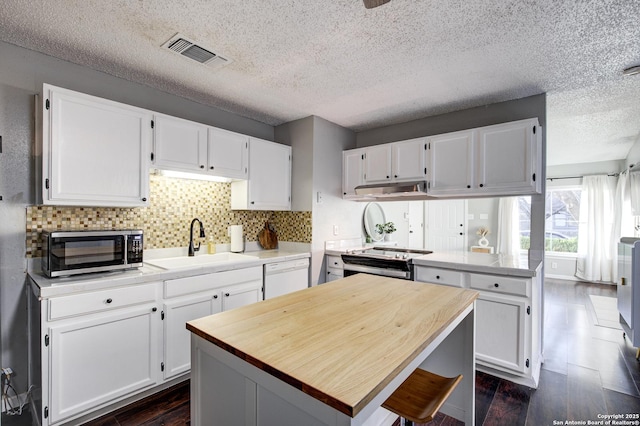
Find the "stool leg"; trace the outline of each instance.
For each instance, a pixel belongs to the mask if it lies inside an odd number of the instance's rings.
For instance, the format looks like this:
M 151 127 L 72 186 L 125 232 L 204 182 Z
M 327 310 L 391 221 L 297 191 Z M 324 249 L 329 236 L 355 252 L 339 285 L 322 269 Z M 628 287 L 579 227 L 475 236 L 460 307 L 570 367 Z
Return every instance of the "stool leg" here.
M 404 426 L 413 426 L 413 422 L 409 420 L 405 419 L 404 420 Z

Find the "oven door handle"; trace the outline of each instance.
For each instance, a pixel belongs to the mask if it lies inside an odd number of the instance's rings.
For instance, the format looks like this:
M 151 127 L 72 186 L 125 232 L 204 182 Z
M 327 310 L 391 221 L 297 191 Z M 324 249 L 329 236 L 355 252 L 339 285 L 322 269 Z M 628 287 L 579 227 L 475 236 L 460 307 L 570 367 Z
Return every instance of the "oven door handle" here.
M 411 279 L 410 272 L 393 269 L 385 268 L 379 268 L 368 266 L 359 265 L 353 264 L 344 264 L 344 270 L 345 272 L 349 271 L 357 273 L 366 273 L 376 275 L 392 277 L 406 279 Z

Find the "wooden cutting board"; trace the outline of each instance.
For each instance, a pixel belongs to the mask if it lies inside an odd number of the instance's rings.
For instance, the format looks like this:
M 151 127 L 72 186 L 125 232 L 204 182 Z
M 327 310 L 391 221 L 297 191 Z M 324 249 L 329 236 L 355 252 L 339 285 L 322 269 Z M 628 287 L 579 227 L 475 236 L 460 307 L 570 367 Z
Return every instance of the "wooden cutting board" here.
M 267 220 L 265 226 L 258 234 L 258 239 L 260 244 L 262 248 L 267 249 L 273 249 L 277 248 L 278 241 L 277 238 L 277 233 L 271 229 Z

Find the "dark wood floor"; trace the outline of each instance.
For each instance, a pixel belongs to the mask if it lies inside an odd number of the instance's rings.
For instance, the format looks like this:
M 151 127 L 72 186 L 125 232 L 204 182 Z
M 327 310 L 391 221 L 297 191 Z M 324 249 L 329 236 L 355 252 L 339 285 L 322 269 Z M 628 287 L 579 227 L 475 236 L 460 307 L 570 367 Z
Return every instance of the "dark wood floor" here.
M 600 285 L 545 279 L 545 314 L 544 319 L 545 361 L 541 374 L 539 387 L 535 390 L 479 372 L 476 378 L 476 425 L 495 426 L 534 426 L 553 425 L 555 421 L 577 420 L 596 421 L 606 414 L 640 414 L 640 364 L 635 358 L 635 350 L 624 338 L 621 330 L 596 325 L 594 310 L 588 294 L 615 297 L 615 286 Z M 189 386 L 187 382 L 89 423 L 90 426 L 189 425 Z M 462 422 L 440 414 L 429 426 L 458 425 Z M 2 426 L 14 426 L 16 420 L 6 422 L 3 416 Z

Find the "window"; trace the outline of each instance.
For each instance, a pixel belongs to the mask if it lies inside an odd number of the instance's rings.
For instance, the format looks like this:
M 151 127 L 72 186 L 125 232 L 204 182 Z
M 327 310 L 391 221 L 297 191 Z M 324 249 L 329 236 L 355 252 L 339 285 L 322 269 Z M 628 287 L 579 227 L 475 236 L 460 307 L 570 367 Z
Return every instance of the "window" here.
M 577 253 L 578 243 L 578 233 L 581 187 L 547 188 L 545 203 L 545 251 L 568 253 Z M 530 247 L 530 233 L 531 201 L 530 197 L 519 197 L 520 221 L 521 249 L 526 250 Z

